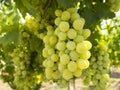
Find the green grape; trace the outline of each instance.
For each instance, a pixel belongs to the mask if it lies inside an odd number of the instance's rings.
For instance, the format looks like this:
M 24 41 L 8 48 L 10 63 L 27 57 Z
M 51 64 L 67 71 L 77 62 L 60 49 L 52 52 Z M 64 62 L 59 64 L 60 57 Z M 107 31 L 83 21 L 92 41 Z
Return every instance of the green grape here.
M 101 79 L 101 74 L 96 74 L 95 77 L 97 79 Z
M 51 55 L 55 53 L 55 52 L 54 48 L 49 48 L 48 51 L 48 55 Z
M 67 10 L 70 14 L 77 13 L 78 9 L 77 11 L 77 8 L 73 8 L 75 7 L 71 8 L 68 8 Z
M 55 9 L 55 15 L 57 16 L 61 16 L 62 14 L 62 10 L 57 9 L 56 11 Z
M 41 39 L 43 39 L 45 35 L 44 33 L 41 33 L 37 36 Z
M 69 26 L 70 27 L 68 22 L 62 21 L 59 25 L 59 27 L 60 31 L 65 32 L 69 30 Z
M 48 67 L 53 67 L 54 66 L 54 62 L 51 60 L 47 60 L 47 64 L 46 62 L 47 66 Z
M 76 50 L 78 53 L 82 53 L 86 51 L 87 51 L 87 49 L 85 43 L 81 43 L 81 42 L 76 45 Z
M 70 13 L 67 11 L 63 11 L 61 17 L 61 19 L 66 21 L 70 19 Z
M 60 72 L 58 71 L 56 71 L 52 73 L 53 80 L 54 79 L 56 80 L 60 78 Z
M 47 47 L 46 49 L 45 47 L 42 52 L 43 57 L 48 57 L 49 56 L 48 51 Z
M 44 35 L 43 41 L 44 43 L 49 44 L 49 40 L 50 36 L 46 35 L 45 37 Z
M 71 16 L 71 20 L 74 21 L 78 19 L 80 19 L 80 15 L 77 13 L 73 13 Z
M 49 30 L 48 32 L 47 30 L 47 34 L 48 36 L 53 35 L 53 30 Z
M 73 71 L 73 75 L 76 77 L 80 77 L 82 73 L 82 70 L 81 69 L 77 69 L 74 73 Z
M 67 66 L 68 70 L 72 72 L 75 72 L 77 70 L 77 66 L 76 62 L 72 61 L 70 61 Z
M 68 81 L 69 80 L 72 78 L 73 78 L 72 72 L 71 72 L 67 69 L 64 70 L 62 75 L 64 79 Z
M 54 33 L 56 34 L 54 35 L 59 35 L 60 31 L 61 32 L 59 28 L 56 28 Z
M 52 75 L 53 71 L 54 70 L 50 67 L 48 67 L 46 68 L 45 69 L 46 76 L 47 74 L 48 76 Z
M 85 69 L 89 67 L 89 61 L 88 60 L 80 59 L 76 61 L 77 65 L 79 69 Z
M 83 29 L 84 23 L 85 25 L 85 20 L 83 18 L 79 18 L 81 19 L 78 19 L 73 22 L 73 26 L 75 30 L 79 30 Z
M 76 46 L 75 42 L 72 41 L 68 41 L 66 45 L 67 49 L 70 50 L 74 50 Z
M 70 29 L 67 33 L 67 35 L 69 39 L 73 39 L 77 36 L 77 32 L 73 29 Z
M 79 35 L 73 40 L 77 43 L 84 41 L 84 37 L 82 35 Z
M 83 41 L 83 42 L 86 46 L 87 50 L 90 50 L 92 47 L 92 45 L 90 41 Z
M 66 65 L 65 65 L 61 63 L 58 64 L 58 69 L 61 73 L 62 72 L 66 69 Z
M 59 59 L 59 58 L 58 54 L 55 54 L 55 53 L 51 55 L 51 59 L 53 62 L 57 62 Z
M 92 32 L 88 29 L 83 29 L 83 30 L 82 34 L 85 39 L 89 37 L 91 33 Z
M 57 37 L 55 35 L 51 35 L 53 36 L 49 36 L 51 37 L 49 39 L 50 45 L 55 45 L 57 42 Z
M 60 23 L 61 21 L 61 18 L 59 17 L 57 18 L 56 18 L 54 22 L 57 27 Z
M 60 63 L 64 64 L 65 65 L 69 63 L 70 59 L 69 55 L 68 54 L 64 54 L 60 56 Z
M 61 51 L 65 50 L 66 48 L 66 43 L 62 41 L 60 42 L 58 42 L 56 46 L 57 49 Z
M 69 55 L 70 55 L 71 60 L 75 61 L 79 59 L 80 55 L 75 51 L 71 51 Z
M 60 32 L 58 35 L 59 40 L 66 40 L 67 36 L 65 32 Z
M 47 60 L 44 60 L 42 64 L 43 64 L 44 67 L 47 67 L 47 61 L 49 60 L 45 59 Z
M 90 58 L 91 54 L 90 51 L 87 51 L 82 53 L 81 52 L 80 56 L 82 59 L 86 59 L 86 60 Z

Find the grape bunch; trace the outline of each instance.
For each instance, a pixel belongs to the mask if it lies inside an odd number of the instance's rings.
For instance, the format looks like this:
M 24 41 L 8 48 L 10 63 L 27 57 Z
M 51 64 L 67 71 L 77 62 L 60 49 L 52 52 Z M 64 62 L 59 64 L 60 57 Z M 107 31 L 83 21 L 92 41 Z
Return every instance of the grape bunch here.
M 117 12 L 120 8 L 120 0 L 109 0 L 109 2 L 111 6 L 111 10 Z
M 91 58 L 90 59 L 90 64 L 89 68 L 83 71 L 82 75 L 83 79 L 83 83 L 86 85 L 90 85 L 92 81 L 92 90 L 106 90 L 106 88 L 108 84 L 107 81 L 108 83 L 109 75 L 109 68 L 110 62 L 109 55 L 107 51 L 107 47 L 106 45 L 102 43 L 103 44 L 101 44 L 94 48 L 94 52 Z
M 34 89 L 38 83 L 38 75 L 37 66 L 36 68 L 32 67 L 35 65 L 33 64 L 38 65 L 36 64 L 35 63 L 36 60 L 33 57 L 33 52 L 31 50 L 30 45 L 31 47 L 30 43 L 31 37 L 30 39 L 31 34 L 30 33 L 28 29 L 27 31 L 24 27 L 23 29 L 20 29 L 20 43 L 13 51 L 11 55 L 13 59 L 13 63 L 15 67 L 14 78 L 14 83 L 16 87 L 17 90 L 34 90 Z M 39 60 L 38 61 L 39 63 Z M 40 72 L 39 73 L 40 75 Z
M 45 46 L 42 54 L 45 59 L 43 62 L 43 66 L 45 67 L 45 76 L 47 80 L 52 80 L 56 81 L 63 80 L 60 82 L 68 81 L 73 78 L 77 78 L 81 76 L 82 70 L 88 68 L 89 64 L 88 58 L 89 59 L 91 55 L 90 50 L 92 46 L 92 44 L 86 39 L 90 36 L 91 32 L 89 29 L 83 29 L 85 22 L 84 18 L 80 17 L 81 16 L 77 13 L 77 9 L 75 8 L 68 8 L 68 9 L 63 11 L 59 9 L 58 8 L 55 12 L 56 18 L 54 21 L 55 26 L 53 25 L 48 25 L 46 29 L 47 29 L 46 35 L 43 37 L 43 41 Z

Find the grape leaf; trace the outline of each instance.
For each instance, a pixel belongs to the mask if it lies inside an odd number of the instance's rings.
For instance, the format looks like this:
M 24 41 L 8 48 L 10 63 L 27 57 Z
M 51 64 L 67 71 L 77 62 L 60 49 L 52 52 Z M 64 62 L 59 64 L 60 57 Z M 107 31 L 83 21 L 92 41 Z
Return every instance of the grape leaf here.
M 66 0 L 57 0 L 57 1 L 59 5 L 60 6 L 66 8 L 73 7 L 76 1 L 77 0 L 68 0 L 70 1 Z
M 18 24 L 8 25 L 7 27 L 7 25 L 3 27 L 3 32 L 4 30 L 7 31 L 5 34 L 6 35 L 1 36 L 3 35 L 0 35 L 0 44 L 8 44 L 13 43 L 17 45 L 19 42 L 19 24 L 17 23 Z M 6 29 L 7 29 L 8 30 L 6 30 Z M 3 33 L 2 32 L 2 34 L 3 34 Z

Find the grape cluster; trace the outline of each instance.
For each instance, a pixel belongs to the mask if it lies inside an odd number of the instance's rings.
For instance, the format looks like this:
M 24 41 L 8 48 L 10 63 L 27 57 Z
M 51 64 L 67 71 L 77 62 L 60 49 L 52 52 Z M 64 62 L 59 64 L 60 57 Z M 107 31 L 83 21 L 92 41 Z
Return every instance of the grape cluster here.
M 105 90 L 107 86 L 107 84 L 109 77 L 109 66 L 110 64 L 109 55 L 107 51 L 107 46 L 104 44 L 105 45 L 101 44 L 94 48 L 94 52 L 91 58 L 90 59 L 90 64 L 89 68 L 84 71 L 82 75 L 82 76 L 84 79 L 83 78 L 83 83 L 86 85 L 90 85 L 92 81 L 92 90 Z
M 111 10 L 117 12 L 120 8 L 120 0 L 109 0 L 109 2 L 111 6 Z
M 54 20 L 55 26 L 49 25 L 47 26 L 47 30 L 46 34 L 43 38 L 43 41 L 45 45 L 45 47 L 42 54 L 45 59 L 43 62 L 43 66 L 45 67 L 45 75 L 47 80 L 57 80 L 64 79 L 62 80 L 64 83 L 64 80 L 68 81 L 73 78 L 81 76 L 82 70 L 88 68 L 89 64 L 88 58 L 89 59 L 91 55 L 91 54 L 89 50 L 91 49 L 92 45 L 88 40 L 85 40 L 90 36 L 91 32 L 89 29 L 83 29 L 85 22 L 84 18 L 80 17 L 81 16 L 77 13 L 77 9 L 75 8 L 70 8 L 64 11 L 58 9 L 55 11 L 55 15 L 58 17 Z
M 14 78 L 14 84 L 16 85 L 16 89 L 19 90 L 34 90 L 35 87 L 38 83 L 38 79 L 39 79 L 37 75 L 38 75 L 37 70 L 37 68 L 34 68 L 33 65 L 35 61 L 36 60 L 32 57 L 33 55 L 31 54 L 33 54 L 30 47 L 30 39 L 31 41 L 30 36 L 31 35 L 28 29 L 27 31 L 24 27 L 22 30 L 21 28 L 20 35 L 20 45 L 19 43 L 18 47 L 16 47 L 11 55 L 13 59 L 13 63 L 15 67 Z

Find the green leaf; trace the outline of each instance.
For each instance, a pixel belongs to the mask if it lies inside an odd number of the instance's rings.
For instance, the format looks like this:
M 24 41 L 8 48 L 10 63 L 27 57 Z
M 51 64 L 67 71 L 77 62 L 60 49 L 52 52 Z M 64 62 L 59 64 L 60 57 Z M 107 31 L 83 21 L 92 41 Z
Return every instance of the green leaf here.
M 57 0 L 59 6 L 64 7 L 62 8 L 67 8 L 75 6 L 75 4 L 76 0 Z
M 0 44 L 8 44 L 12 43 L 17 44 L 19 43 L 19 24 L 18 23 L 13 25 L 7 25 L 9 26 L 5 25 L 3 28 L 3 32 L 5 29 L 5 32 L 6 30 L 5 35 L 1 36 L 3 35 L 0 35 Z M 3 34 L 3 33 L 2 32 L 2 34 Z

